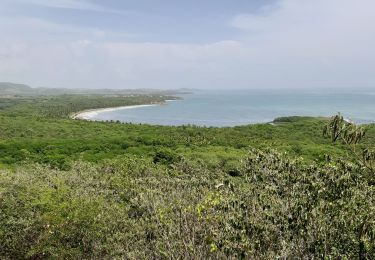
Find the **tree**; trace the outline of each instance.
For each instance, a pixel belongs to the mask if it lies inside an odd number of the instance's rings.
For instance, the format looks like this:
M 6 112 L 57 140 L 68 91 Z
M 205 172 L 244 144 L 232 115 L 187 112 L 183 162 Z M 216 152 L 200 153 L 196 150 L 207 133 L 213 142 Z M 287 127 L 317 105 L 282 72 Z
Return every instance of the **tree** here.
M 355 124 L 354 123 L 344 119 L 344 117 L 340 114 L 333 116 L 322 132 L 325 137 L 331 138 L 332 142 L 342 141 L 342 143 L 348 147 L 355 160 L 368 172 L 374 177 L 375 169 L 374 165 L 375 163 L 375 152 L 368 148 L 365 148 L 358 152 L 358 144 L 362 141 L 366 134 L 366 130 L 362 127 Z
M 334 116 L 325 127 L 323 132 L 324 136 L 329 137 L 334 142 L 340 140 L 349 148 L 354 159 L 362 168 L 363 180 L 368 182 L 368 187 L 375 186 L 375 169 L 374 165 L 375 159 L 375 152 L 367 148 L 361 148 L 360 152 L 357 145 L 362 141 L 365 136 L 366 132 L 364 128 L 346 120 L 344 118 L 340 113 L 339 115 Z M 359 247 L 358 254 L 359 259 L 366 259 L 369 257 L 366 253 L 366 246 L 369 240 L 369 234 L 373 232 L 373 227 L 375 222 L 374 213 L 365 215 L 359 227 L 357 228 L 358 232 Z M 371 200 L 373 198 L 367 198 Z

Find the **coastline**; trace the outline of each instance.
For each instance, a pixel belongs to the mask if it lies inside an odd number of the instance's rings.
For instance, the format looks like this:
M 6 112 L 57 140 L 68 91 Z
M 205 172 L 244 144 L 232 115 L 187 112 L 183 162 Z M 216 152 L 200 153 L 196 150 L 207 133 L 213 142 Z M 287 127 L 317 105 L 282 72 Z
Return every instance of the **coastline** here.
M 144 107 L 157 106 L 165 104 L 166 103 L 156 103 L 152 104 L 135 105 L 125 106 L 113 107 L 105 108 L 91 109 L 80 111 L 71 115 L 70 117 L 71 119 L 88 120 L 95 120 L 94 117 L 101 113 L 106 112 L 110 112 L 120 110 L 132 109 Z

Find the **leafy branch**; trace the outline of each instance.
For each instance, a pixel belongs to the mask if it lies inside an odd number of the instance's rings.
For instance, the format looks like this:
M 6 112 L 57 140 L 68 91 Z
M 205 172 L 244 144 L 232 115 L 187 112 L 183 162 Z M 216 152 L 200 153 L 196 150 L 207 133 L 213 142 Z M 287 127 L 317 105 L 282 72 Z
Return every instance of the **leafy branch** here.
M 323 135 L 328 138 L 332 139 L 332 142 L 336 142 L 340 140 L 349 148 L 352 154 L 355 158 L 360 164 L 362 166 L 372 173 L 375 173 L 375 169 L 374 165 L 375 159 L 375 152 L 367 148 L 359 152 L 357 148 L 359 143 L 362 141 L 366 134 L 366 130 L 364 128 L 344 119 L 344 117 L 340 113 L 332 117 L 323 130 Z

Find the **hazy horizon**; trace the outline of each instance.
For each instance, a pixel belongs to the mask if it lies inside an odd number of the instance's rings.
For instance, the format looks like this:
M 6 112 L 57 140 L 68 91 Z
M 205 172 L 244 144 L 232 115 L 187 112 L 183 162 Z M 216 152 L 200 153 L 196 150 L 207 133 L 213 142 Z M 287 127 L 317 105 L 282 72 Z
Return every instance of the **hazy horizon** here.
M 261 91 L 294 91 L 299 90 L 305 92 L 325 91 L 327 93 L 332 92 L 334 93 L 338 91 L 344 92 L 361 91 L 374 91 L 373 93 L 375 94 L 375 89 L 370 87 L 341 87 L 306 87 L 302 88 L 296 87 L 280 87 L 276 88 L 268 87 L 259 88 L 255 87 L 251 88 L 214 88 L 191 88 L 187 87 L 177 88 L 140 88 L 125 88 L 98 87 L 85 87 L 87 88 L 79 87 L 57 87 L 52 85 L 48 86 L 38 86 L 27 84 L 24 82 L 0 82 L 0 87 L 1 84 L 20 85 L 24 85 L 33 89 L 42 89 L 79 90 L 94 90 L 109 90 L 113 91 L 130 90 L 145 90 L 172 91 L 199 91 L 197 92 L 204 91 L 212 92 L 217 91 L 244 91 L 248 90 Z
M 375 64 L 375 52 L 372 47 L 375 43 L 375 2 L 370 0 L 240 0 L 236 1 L 212 0 L 201 1 L 145 0 L 130 1 L 112 0 L 0 0 L 0 31 L 2 38 L 0 45 L 0 81 L 25 84 L 35 87 L 70 88 L 149 89 L 285 89 L 375 89 L 375 75 L 373 71 Z

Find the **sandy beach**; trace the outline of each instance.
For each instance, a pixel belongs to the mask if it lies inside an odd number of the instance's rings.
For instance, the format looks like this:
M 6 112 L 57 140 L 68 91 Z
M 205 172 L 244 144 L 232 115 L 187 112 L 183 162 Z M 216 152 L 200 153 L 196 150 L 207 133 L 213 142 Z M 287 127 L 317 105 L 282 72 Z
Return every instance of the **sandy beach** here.
M 118 107 L 106 108 L 92 109 L 79 112 L 74 114 L 71 118 L 73 119 L 90 120 L 94 120 L 95 117 L 99 114 L 104 112 L 108 112 L 120 110 L 131 109 L 140 108 L 142 107 L 157 106 L 161 104 L 146 104 L 144 105 L 140 105 L 122 106 Z

